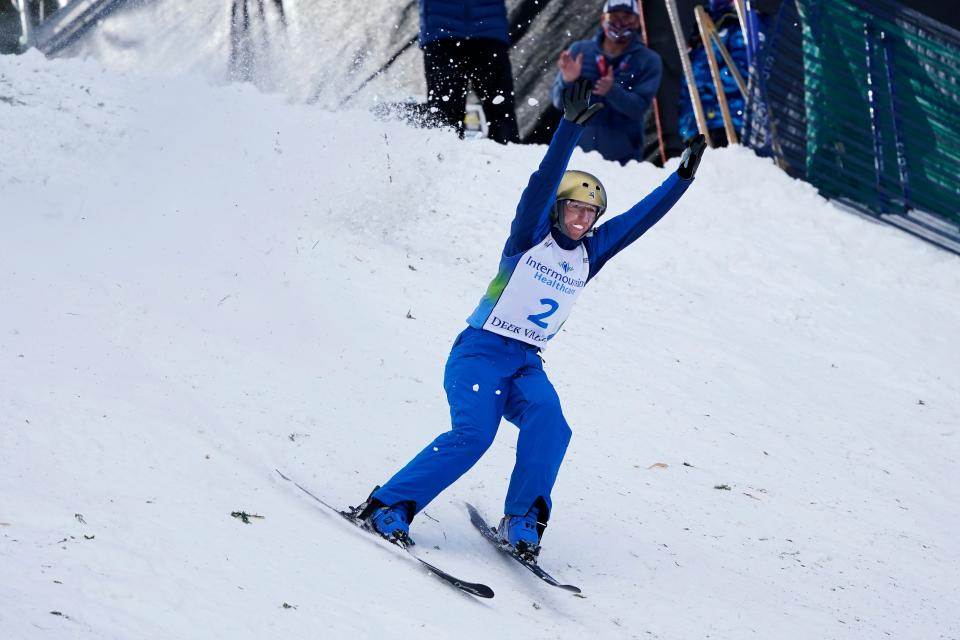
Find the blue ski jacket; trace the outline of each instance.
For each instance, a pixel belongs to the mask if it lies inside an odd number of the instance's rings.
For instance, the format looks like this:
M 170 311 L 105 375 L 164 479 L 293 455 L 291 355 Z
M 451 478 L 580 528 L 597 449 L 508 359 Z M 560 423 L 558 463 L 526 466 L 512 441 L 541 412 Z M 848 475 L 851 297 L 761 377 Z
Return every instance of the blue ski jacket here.
M 508 282 L 522 254 L 542 241 L 549 232 L 559 246 L 570 250 L 583 242 L 589 258 L 588 282 L 601 270 L 608 260 L 639 238 L 668 212 L 692 183 L 693 179 L 684 181 L 675 171 L 658 187 L 627 211 L 608 220 L 580 240 L 573 240 L 552 225 L 551 214 L 559 185 L 572 153 L 585 128 L 563 118 L 538 168 L 531 176 L 521 196 L 502 255 L 498 273 L 493 283 Z M 473 314 L 468 319 L 468 325 L 481 330 L 487 316 L 503 287 L 492 285 Z
M 615 58 L 606 58 L 602 48 L 604 34 L 601 28 L 593 39 L 574 42 L 568 50 L 574 58 L 583 53 L 581 77 L 593 83 L 603 75 L 601 68 L 613 68 L 615 84 L 608 94 L 597 99 L 606 106 L 588 122 L 579 144 L 584 151 L 598 151 L 604 158 L 625 164 L 631 160 L 642 160 L 644 145 L 644 117 L 659 88 L 662 72 L 662 61 L 657 53 L 645 47 L 637 35 L 623 54 Z M 563 110 L 562 95 L 564 89 L 572 84 L 563 82 L 562 74 L 558 73 L 552 88 L 552 100 L 555 107 Z
M 507 11 L 504 0 L 418 0 L 420 24 L 419 44 L 420 48 L 434 41 L 454 38 L 461 39 L 490 39 L 499 40 L 509 44 Z

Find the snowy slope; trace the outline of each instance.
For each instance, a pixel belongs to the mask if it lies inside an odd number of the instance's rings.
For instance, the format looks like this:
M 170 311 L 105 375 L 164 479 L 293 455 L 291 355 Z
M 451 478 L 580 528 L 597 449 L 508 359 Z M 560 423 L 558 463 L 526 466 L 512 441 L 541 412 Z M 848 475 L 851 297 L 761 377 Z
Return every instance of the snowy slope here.
M 673 212 L 597 277 L 544 357 L 575 434 L 554 495 L 555 509 L 541 561 L 561 579 L 581 585 L 586 599 L 552 589 L 496 555 L 471 528 L 461 503 L 467 499 L 497 518 L 512 464 L 515 429 L 506 423 L 485 458 L 413 523 L 420 554 L 456 574 L 490 584 L 498 595 L 488 602 L 461 595 L 315 508 L 272 474 L 278 466 L 335 504 L 356 504 L 449 422 L 440 379 L 448 347 L 492 276 L 517 198 L 544 149 L 458 141 L 450 135 L 375 121 L 363 112 L 330 113 L 235 85 L 212 87 L 198 77 L 132 78 L 85 61 L 0 57 L 0 569 L 0 638 L 55 638 L 485 637 L 566 638 L 960 638 L 958 516 L 960 260 L 899 232 L 838 210 L 742 148 L 707 152 L 696 183 Z M 621 167 L 577 152 L 572 165 L 599 174 L 611 194 L 611 213 L 623 210 L 669 175 L 649 165 Z M 263 515 L 244 525 L 231 511 Z
M 227 0 L 187 2 L 180 0 L 151 0 L 126 4 L 63 53 L 68 56 L 95 58 L 111 69 L 146 71 L 159 75 L 176 75 L 192 71 L 219 82 L 237 73 L 266 90 L 281 92 L 294 101 L 316 101 L 325 106 L 335 107 L 418 33 L 417 3 L 370 3 L 361 7 L 344 3 L 285 0 L 283 20 L 273 1 L 260 3 L 248 2 L 249 31 L 245 35 L 239 27 L 231 35 L 232 7 L 245 5 Z M 368 107 L 379 98 L 401 99 L 425 93 L 421 53 L 417 47 L 410 48 L 391 66 L 390 72 L 372 83 L 359 102 Z M 236 47 L 239 68 L 231 68 L 231 51 Z
M 283 0 L 283 21 L 273 1 L 264 2 L 220 0 L 131 0 L 63 52 L 66 56 L 94 58 L 112 69 L 146 71 L 154 74 L 177 75 L 187 71 L 200 73 L 218 83 L 230 77 L 252 80 L 259 88 L 283 94 L 293 101 L 310 101 L 333 109 L 345 102 L 354 108 L 371 108 L 383 102 L 426 96 L 422 53 L 417 46 L 408 46 L 419 32 L 419 15 L 416 0 L 362 5 L 308 0 Z M 596 28 L 599 6 L 555 2 L 541 4 L 536 18 L 510 52 L 518 96 L 516 107 L 521 134 L 527 134 L 549 101 L 558 53 L 571 41 L 592 36 Z M 236 27 L 231 34 L 232 7 L 248 6 L 249 32 Z M 517 17 L 520 0 L 507 0 L 508 14 Z M 237 54 L 231 64 L 231 51 Z

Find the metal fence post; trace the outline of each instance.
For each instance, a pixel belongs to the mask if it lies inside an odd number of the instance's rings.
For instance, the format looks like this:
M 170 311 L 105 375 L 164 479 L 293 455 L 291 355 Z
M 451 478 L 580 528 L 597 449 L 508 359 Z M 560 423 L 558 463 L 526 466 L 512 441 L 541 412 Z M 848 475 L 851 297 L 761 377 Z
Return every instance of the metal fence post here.
M 896 92 L 894 78 L 894 68 L 892 47 L 885 31 L 880 31 L 880 41 L 883 52 L 886 79 L 894 130 L 896 152 L 898 169 L 903 199 L 904 210 L 911 208 L 908 170 L 906 156 L 906 149 L 903 134 L 900 113 L 896 101 Z
M 887 208 L 883 191 L 883 169 L 882 142 L 879 117 L 879 108 L 877 92 L 873 27 L 871 23 L 864 23 L 864 33 L 866 53 L 867 75 L 867 92 L 870 118 L 870 122 L 873 144 L 875 179 L 875 185 L 879 201 L 879 209 L 881 213 L 885 213 Z

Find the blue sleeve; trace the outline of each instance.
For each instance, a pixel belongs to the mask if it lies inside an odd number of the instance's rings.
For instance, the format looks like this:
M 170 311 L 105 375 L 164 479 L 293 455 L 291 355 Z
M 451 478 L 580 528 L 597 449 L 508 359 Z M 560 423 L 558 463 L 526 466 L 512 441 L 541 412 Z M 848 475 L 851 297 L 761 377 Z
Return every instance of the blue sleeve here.
M 560 123 L 537 170 L 532 174 L 518 204 L 516 214 L 511 226 L 511 230 L 503 251 L 504 256 L 515 256 L 528 250 L 545 237 L 550 228 L 550 209 L 554 202 L 560 181 L 582 132 L 583 127 L 562 118 Z
M 632 86 L 629 89 L 616 82 L 604 99 L 610 107 L 636 120 L 642 120 L 659 88 L 662 74 L 662 61 L 658 54 L 647 49 L 648 54 Z
M 676 203 L 693 181 L 680 178 L 675 172 L 657 188 L 629 210 L 599 226 L 593 235 L 584 240 L 590 259 L 590 269 L 587 282 L 596 275 L 609 259 L 628 246 L 642 235 L 662 218 Z

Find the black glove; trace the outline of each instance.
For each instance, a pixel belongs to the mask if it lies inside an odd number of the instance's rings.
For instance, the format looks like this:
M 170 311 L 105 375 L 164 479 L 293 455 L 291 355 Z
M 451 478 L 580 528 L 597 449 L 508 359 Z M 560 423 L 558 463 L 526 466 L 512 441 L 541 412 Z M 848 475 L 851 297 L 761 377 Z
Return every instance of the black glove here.
M 563 89 L 562 96 L 564 111 L 564 118 L 577 124 L 583 125 L 599 111 L 604 105 L 600 103 L 590 105 L 590 98 L 592 91 L 592 84 L 587 80 L 579 79 L 570 86 Z
M 684 151 L 681 157 L 680 165 L 677 170 L 677 174 L 683 179 L 688 180 L 692 179 L 697 169 L 704 151 L 707 145 L 705 137 L 700 133 L 688 140 Z

